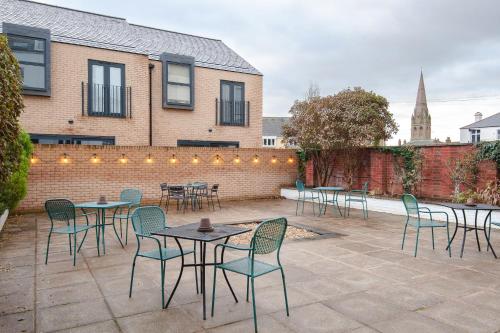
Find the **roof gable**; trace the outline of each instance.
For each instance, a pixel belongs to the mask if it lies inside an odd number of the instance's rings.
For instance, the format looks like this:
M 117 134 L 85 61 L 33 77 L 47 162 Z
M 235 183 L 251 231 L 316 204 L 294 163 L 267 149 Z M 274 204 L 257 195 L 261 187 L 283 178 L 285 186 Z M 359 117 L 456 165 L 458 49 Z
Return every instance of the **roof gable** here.
M 500 112 L 493 115 L 463 127 L 461 129 L 477 128 L 494 127 L 500 127 Z
M 272 136 L 281 137 L 283 129 L 282 129 L 284 124 L 288 121 L 289 117 L 263 117 L 263 136 Z

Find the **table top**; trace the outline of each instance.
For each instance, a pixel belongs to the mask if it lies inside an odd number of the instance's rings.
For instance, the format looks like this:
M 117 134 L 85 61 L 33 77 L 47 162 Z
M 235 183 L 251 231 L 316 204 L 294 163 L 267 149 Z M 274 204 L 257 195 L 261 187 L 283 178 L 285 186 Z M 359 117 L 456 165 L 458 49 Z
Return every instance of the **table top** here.
M 323 187 L 316 187 L 312 189 L 316 190 L 333 191 L 344 191 L 344 189 L 343 187 L 335 186 L 331 187 L 325 186 L 321 186 Z
M 244 233 L 252 231 L 251 229 L 222 224 L 213 224 L 214 231 L 210 232 L 201 232 L 197 231 L 200 223 L 193 223 L 189 224 L 175 227 L 171 227 L 158 232 L 153 233 L 154 235 L 172 237 L 191 240 L 202 241 L 209 242 Z
M 500 207 L 486 204 L 477 204 L 474 206 L 472 206 L 460 203 L 454 203 L 440 202 L 435 204 L 439 205 L 453 209 L 464 210 L 500 210 Z
M 80 203 L 75 205 L 75 208 L 82 208 L 101 209 L 113 208 L 117 207 L 124 206 L 131 204 L 131 202 L 111 201 L 109 201 L 105 204 L 100 204 L 97 202 L 88 202 Z
M 168 184 L 168 187 L 199 187 L 208 186 L 207 183 L 187 183 L 183 184 Z

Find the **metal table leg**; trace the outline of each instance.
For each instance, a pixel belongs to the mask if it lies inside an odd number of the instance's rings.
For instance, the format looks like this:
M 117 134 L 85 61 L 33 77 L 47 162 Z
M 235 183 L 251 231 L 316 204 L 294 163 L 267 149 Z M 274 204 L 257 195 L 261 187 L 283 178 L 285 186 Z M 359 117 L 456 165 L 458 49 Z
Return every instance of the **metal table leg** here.
M 226 274 L 226 270 L 223 269 L 222 271 L 224 277 L 231 292 L 236 303 L 238 303 L 238 300 L 234 292 L 232 287 Z M 225 262 L 224 261 L 224 255 L 225 247 L 222 247 L 221 256 L 221 263 Z M 228 242 L 230 237 L 227 237 L 224 243 L 225 244 L 229 243 Z M 214 269 L 218 269 L 215 267 L 214 265 Z M 216 262 L 215 264 L 217 264 Z
M 487 248 L 492 250 L 492 254 L 494 255 L 495 259 L 497 259 L 497 256 L 490 242 L 490 238 L 486 230 L 486 226 L 488 219 L 490 219 L 491 218 L 492 210 L 490 210 L 487 215 L 484 221 L 484 231 L 485 237 L 487 241 Z M 490 226 L 491 229 L 491 224 Z M 491 223 L 491 221 L 489 222 Z
M 205 279 L 206 273 L 206 242 L 203 242 L 202 255 L 202 260 L 201 264 L 202 264 L 201 268 L 202 272 L 202 279 L 201 284 L 202 284 L 203 304 L 203 320 L 206 320 L 206 283 Z
M 464 234 L 462 244 L 460 258 L 464 257 L 463 256 L 465 241 L 466 240 L 467 226 L 465 210 L 462 210 L 464 222 Z
M 478 251 L 481 252 L 481 248 L 479 240 L 478 231 L 477 220 L 478 214 L 478 210 L 476 210 L 475 213 L 475 230 L 476 240 L 478 248 Z
M 451 239 L 450 240 L 448 246 L 447 245 L 446 250 L 448 250 L 456 235 L 458 230 L 458 217 L 456 213 L 455 209 L 452 208 L 452 211 L 455 217 L 455 221 L 456 221 L 455 225 L 455 229 Z

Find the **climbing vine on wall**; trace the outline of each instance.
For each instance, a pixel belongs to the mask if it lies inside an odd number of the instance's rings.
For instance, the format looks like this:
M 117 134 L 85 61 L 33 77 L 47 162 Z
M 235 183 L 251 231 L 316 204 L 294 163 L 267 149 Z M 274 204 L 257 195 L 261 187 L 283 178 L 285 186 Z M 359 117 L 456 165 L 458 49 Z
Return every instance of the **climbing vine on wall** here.
M 491 160 L 495 162 L 497 166 L 497 169 L 500 169 L 500 140 L 496 141 L 488 142 L 481 143 L 477 145 L 478 150 L 477 153 L 477 159 L 480 160 Z
M 381 148 L 381 151 L 393 154 L 393 163 L 394 173 L 401 183 L 405 193 L 411 193 L 415 191 L 418 184 L 422 178 L 421 173 L 423 156 L 419 148 L 412 146 L 399 146 L 395 147 L 387 147 Z

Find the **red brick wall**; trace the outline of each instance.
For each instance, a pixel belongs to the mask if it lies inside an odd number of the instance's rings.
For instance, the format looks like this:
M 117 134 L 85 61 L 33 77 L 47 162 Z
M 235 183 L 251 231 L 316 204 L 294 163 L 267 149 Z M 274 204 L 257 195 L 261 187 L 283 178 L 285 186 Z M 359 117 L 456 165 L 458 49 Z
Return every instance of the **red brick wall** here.
M 160 195 L 159 184 L 164 182 L 171 183 L 183 183 L 195 181 L 204 181 L 210 184 L 220 183 L 220 198 L 227 199 L 262 198 L 280 196 L 280 187 L 293 185 L 297 176 L 297 163 L 294 150 L 285 149 L 243 148 L 239 149 L 221 148 L 101 146 L 67 145 L 35 145 L 34 160 L 29 171 L 28 190 L 27 197 L 21 202 L 18 211 L 41 210 L 46 199 L 60 197 L 67 198 L 76 202 L 97 200 L 101 194 L 110 199 L 117 199 L 121 190 L 125 188 L 139 188 L 144 194 L 144 202 L 157 203 Z M 170 163 L 173 153 L 176 158 L 176 163 Z M 62 160 L 65 153 L 67 154 L 67 164 Z M 126 163 L 121 162 L 122 153 L 126 158 Z M 194 155 L 198 155 L 198 163 L 194 163 Z M 235 162 L 236 155 L 240 157 L 240 163 Z M 93 162 L 93 154 L 97 155 L 97 161 Z M 151 157 L 151 163 L 147 160 L 149 153 Z M 258 162 L 253 161 L 257 154 Z M 217 163 L 217 154 L 220 158 Z
M 421 147 L 423 156 L 423 161 L 422 180 L 417 189 L 417 193 L 420 197 L 442 199 L 449 199 L 453 192 L 454 188 L 446 167 L 446 163 L 450 158 L 460 156 L 475 149 L 472 145 L 442 145 L 438 146 Z M 362 164 L 353 186 L 355 188 L 359 188 L 363 182 L 367 180 L 370 182 L 369 189 L 377 194 L 397 195 L 402 193 L 402 185 L 394 174 L 393 163 L 393 156 L 389 153 L 385 153 L 375 149 L 366 149 L 361 158 Z M 481 161 L 479 164 L 479 170 L 477 188 L 484 188 L 487 182 L 498 179 L 498 172 L 496 165 L 493 161 Z M 334 170 L 330 185 L 343 185 L 343 168 L 340 160 L 334 161 Z M 308 185 L 314 184 L 312 177 L 312 163 L 308 163 L 306 174 L 311 176 L 308 180 Z

